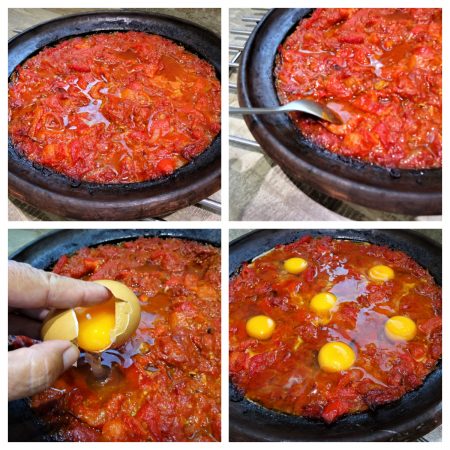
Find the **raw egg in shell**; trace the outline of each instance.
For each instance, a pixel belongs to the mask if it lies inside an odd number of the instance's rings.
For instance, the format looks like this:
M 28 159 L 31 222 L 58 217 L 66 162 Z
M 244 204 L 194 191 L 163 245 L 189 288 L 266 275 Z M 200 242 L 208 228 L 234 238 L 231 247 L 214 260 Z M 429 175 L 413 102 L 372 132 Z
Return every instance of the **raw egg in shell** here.
M 131 289 L 119 282 L 111 280 L 99 280 L 95 282 L 104 286 L 113 294 L 113 298 L 104 303 L 88 307 L 79 307 L 61 311 L 57 310 L 49 314 L 45 320 L 41 332 L 43 340 L 61 339 L 72 341 L 85 351 L 99 353 L 111 348 L 120 347 L 135 332 L 140 322 L 141 312 L 139 301 Z

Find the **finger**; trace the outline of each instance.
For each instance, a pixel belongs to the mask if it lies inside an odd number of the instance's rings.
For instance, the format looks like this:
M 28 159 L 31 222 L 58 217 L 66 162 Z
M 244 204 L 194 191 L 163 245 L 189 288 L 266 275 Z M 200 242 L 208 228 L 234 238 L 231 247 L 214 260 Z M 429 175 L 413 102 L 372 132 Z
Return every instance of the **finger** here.
M 15 314 L 8 314 L 8 334 L 15 335 L 22 335 L 27 336 L 34 339 L 40 339 L 40 331 L 42 326 L 41 322 L 19 315 Z
M 34 268 L 27 264 L 9 261 L 8 274 L 9 279 L 8 298 L 9 305 L 19 308 L 68 308 L 78 306 L 85 306 L 103 302 L 111 298 L 111 293 L 104 287 L 96 283 L 83 281 L 62 276 Z
M 26 397 L 42 391 L 54 383 L 58 376 L 73 365 L 77 360 L 79 356 L 79 352 L 77 348 L 68 341 L 56 341 L 47 341 L 27 348 L 23 348 L 8 352 L 8 400 L 14 400 Z

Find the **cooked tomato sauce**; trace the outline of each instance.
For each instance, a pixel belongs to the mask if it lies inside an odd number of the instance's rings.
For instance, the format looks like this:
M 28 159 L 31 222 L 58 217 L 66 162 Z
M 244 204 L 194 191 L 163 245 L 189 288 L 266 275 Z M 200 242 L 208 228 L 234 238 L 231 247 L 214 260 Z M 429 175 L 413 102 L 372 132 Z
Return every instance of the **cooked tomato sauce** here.
M 59 438 L 69 441 L 220 441 L 220 251 L 212 246 L 178 239 L 141 238 L 135 241 L 82 249 L 73 255 L 61 257 L 54 269 L 55 273 L 87 280 L 111 279 L 120 281 L 130 287 L 140 299 L 142 314 L 140 325 L 135 335 L 124 346 L 101 353 L 102 363 L 112 369 L 105 383 L 95 379 L 84 354 L 76 366 L 64 373 L 52 387 L 32 398 L 32 407 L 58 431 Z
M 300 114 L 292 114 L 292 119 L 304 136 L 329 151 L 389 168 L 414 169 L 439 168 L 442 162 L 442 9 L 378 9 L 316 9 L 311 17 L 301 21 L 295 30 L 279 48 L 275 72 L 278 95 L 282 104 L 304 98 L 314 100 L 326 105 L 340 114 L 344 121 L 344 125 L 335 125 Z
M 230 370 L 232 382 L 250 399 L 268 408 L 304 417 L 322 419 L 329 423 L 346 414 L 359 412 L 399 399 L 407 392 L 420 387 L 425 378 L 435 367 L 441 355 L 441 291 L 429 273 L 404 253 L 380 246 L 328 238 L 312 238 L 307 236 L 292 244 L 279 246 L 248 264 L 244 264 L 239 273 L 230 281 Z M 356 358 L 350 369 L 332 373 L 325 372 L 318 364 L 318 352 L 325 343 L 341 341 L 353 348 Z M 414 339 L 407 341 L 392 341 L 385 335 L 384 328 L 387 318 L 398 315 L 405 316 L 417 323 L 417 333 Z M 276 325 L 272 336 L 266 340 L 251 339 L 246 331 L 246 321 L 257 314 L 271 317 Z M 337 297 L 336 305 L 327 321 L 323 322 L 318 314 L 311 310 L 310 301 L 317 294 L 328 290 Z M 392 280 L 383 282 L 370 281 L 368 269 L 379 264 L 390 266 L 396 274 Z M 309 263 L 305 271 L 297 275 L 290 274 L 284 268 L 283 261 L 292 257 L 302 257 Z
M 69 39 L 43 50 L 16 69 L 9 86 L 9 133 L 15 147 L 31 161 L 78 180 L 99 183 L 130 183 L 156 179 L 170 174 L 203 152 L 211 143 L 220 130 L 220 84 L 211 65 L 168 39 L 140 32 L 120 32 L 96 34 Z

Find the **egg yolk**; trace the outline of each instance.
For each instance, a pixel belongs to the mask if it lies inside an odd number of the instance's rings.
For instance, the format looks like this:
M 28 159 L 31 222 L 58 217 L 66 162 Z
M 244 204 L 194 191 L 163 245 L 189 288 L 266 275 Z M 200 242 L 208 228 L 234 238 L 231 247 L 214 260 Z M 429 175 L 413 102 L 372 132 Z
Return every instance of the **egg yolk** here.
M 115 302 L 112 300 L 102 304 L 86 308 L 81 308 L 76 311 L 78 323 L 78 336 L 77 341 L 79 347 L 88 352 L 99 352 L 108 348 L 112 343 L 112 332 L 115 326 Z
M 356 358 L 353 349 L 345 343 L 339 342 L 329 342 L 322 347 L 319 352 L 318 359 L 320 367 L 323 371 L 332 373 L 349 369 L 354 363 Z
M 329 292 L 323 292 L 315 295 L 312 299 L 310 303 L 310 308 L 318 314 L 323 314 L 328 312 L 332 310 L 335 305 L 337 301 L 337 297 L 333 294 Z
M 284 267 L 286 271 L 292 274 L 298 274 L 305 270 L 306 269 L 308 264 L 307 261 L 302 258 L 298 257 L 294 257 L 288 259 L 284 261 Z
M 270 338 L 274 331 L 275 327 L 275 323 L 270 317 L 263 315 L 259 315 L 253 317 L 248 320 L 246 324 L 246 328 L 247 334 L 251 337 L 261 340 L 265 340 Z
M 369 269 L 369 276 L 372 280 L 379 281 L 387 281 L 393 279 L 395 275 L 393 269 L 388 266 L 384 265 L 376 265 Z
M 415 322 L 409 318 L 405 316 L 395 316 L 388 319 L 385 324 L 385 332 L 388 338 L 395 341 L 400 341 L 404 340 L 408 341 L 413 339 L 416 335 L 417 329 Z

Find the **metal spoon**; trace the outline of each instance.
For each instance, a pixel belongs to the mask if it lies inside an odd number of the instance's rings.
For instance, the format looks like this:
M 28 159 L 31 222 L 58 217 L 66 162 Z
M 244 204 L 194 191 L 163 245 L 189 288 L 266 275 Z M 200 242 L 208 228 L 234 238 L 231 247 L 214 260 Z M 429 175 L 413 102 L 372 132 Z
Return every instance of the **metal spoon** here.
M 231 107 L 229 111 L 230 115 L 260 114 L 268 114 L 275 113 L 296 111 L 310 114 L 334 124 L 338 124 L 340 125 L 344 123 L 339 114 L 325 106 L 310 100 L 296 100 L 281 106 L 266 108 L 235 108 Z

